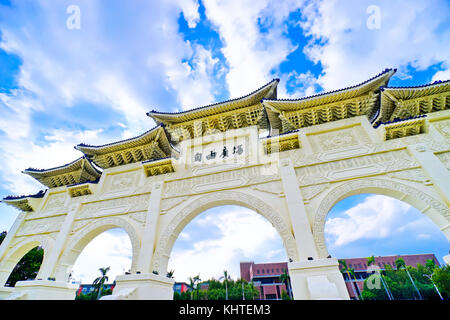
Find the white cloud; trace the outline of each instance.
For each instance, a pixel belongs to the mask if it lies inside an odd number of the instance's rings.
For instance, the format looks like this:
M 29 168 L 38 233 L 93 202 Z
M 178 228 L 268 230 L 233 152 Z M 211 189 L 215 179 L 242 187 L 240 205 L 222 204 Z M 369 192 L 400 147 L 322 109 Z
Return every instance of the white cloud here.
M 450 79 L 450 67 L 449 69 L 436 72 L 436 73 L 437 74 L 433 75 L 432 80 L 433 82 L 438 80 L 445 81 Z
M 2 187 L 18 194 L 22 194 L 33 193 L 45 187 L 29 176 L 21 173 L 25 169 L 30 167 L 40 169 L 45 169 L 59 166 L 70 162 L 82 156 L 82 153 L 74 149 L 74 146 L 82 141 L 89 143 L 100 141 L 104 141 L 105 138 L 100 135 L 101 130 L 90 130 L 74 132 L 61 130 L 53 130 L 46 136 L 44 143 L 36 143 L 29 139 L 25 138 L 18 140 L 10 140 L 6 139 L 0 142 L 0 150 L 2 154 L 0 170 L 0 177 L 3 183 Z
M 408 212 L 411 208 L 408 204 L 389 197 L 378 195 L 372 195 L 367 197 L 364 201 L 347 210 L 340 217 L 328 218 L 325 227 L 325 232 L 328 239 L 329 245 L 337 246 L 341 246 L 363 239 L 380 239 L 390 237 L 408 218 Z
M 95 278 L 100 276 L 99 268 L 110 267 L 110 271 L 106 274 L 109 278 L 108 283 L 112 283 L 115 279 L 117 275 L 122 275 L 131 268 L 131 261 L 132 251 L 131 242 L 126 232 L 121 229 L 113 229 L 99 235 L 90 242 L 83 250 L 73 266 L 72 278 L 76 281 L 82 281 L 83 284 L 91 284 Z
M 175 281 L 188 281 L 188 278 L 200 274 L 201 279 L 219 278 L 226 269 L 234 280 L 240 276 L 239 261 L 257 260 L 255 262 L 259 259 L 271 261 L 275 259 L 285 261 L 286 257 L 282 242 L 275 228 L 264 218 L 249 209 L 238 207 L 228 207 L 226 211 L 221 208 L 213 209 L 195 219 L 186 227 L 189 231 L 190 236 L 188 240 L 181 236 L 174 245 L 169 262 L 168 270 L 175 270 Z M 198 240 L 194 233 L 200 225 L 202 230 L 220 230 L 217 234 L 209 233 L 206 239 L 202 234 L 202 239 Z
M 323 73 L 318 79 L 321 86 L 326 90 L 333 90 L 356 84 L 378 73 L 388 67 L 399 68 L 398 73 L 404 77 L 409 75 L 406 67 L 410 66 L 418 70 L 426 70 L 429 66 L 443 62 L 448 69 L 450 62 L 450 48 L 448 23 L 450 10 L 448 2 L 442 1 L 386 1 L 376 4 L 380 9 L 381 22 L 380 29 L 368 29 L 366 23 L 370 16 L 366 12 L 367 7 L 375 3 L 371 0 L 362 1 L 354 0 L 352 1 L 323 1 L 311 2 L 304 8 L 303 13 L 306 20 L 300 24 L 311 41 L 304 50 L 305 54 L 314 62 L 320 62 L 323 68 Z
M 226 59 L 229 70 L 226 76 L 227 83 L 231 97 L 238 97 L 249 93 L 272 78 L 270 72 L 278 67 L 296 47 L 292 43 L 285 35 L 286 28 L 285 22 L 290 12 L 294 11 L 301 5 L 302 1 L 254 1 L 250 0 L 240 1 L 208 1 L 204 3 L 206 16 L 217 29 L 224 46 L 221 50 Z M 261 33 L 260 26 L 266 30 Z
M 0 149 L 4 153 L 0 160 L 0 172 L 6 189 L 23 194 L 30 190 L 32 186 L 42 188 L 21 174 L 21 170 L 31 166 L 45 168 L 62 165 L 82 155 L 72 147 L 81 142 L 99 144 L 136 136 L 149 129 L 155 122 L 145 115 L 153 107 L 160 110 L 213 102 L 213 88 L 210 82 L 211 72 L 217 62 L 209 50 L 184 40 L 178 32 L 178 17 L 182 11 L 192 28 L 199 20 L 197 1 L 173 1 L 168 2 L 153 2 L 141 1 L 137 8 L 136 3 L 80 1 L 81 19 L 81 30 L 70 30 L 66 28 L 66 3 L 33 2 L 33 7 L 27 6 L 26 1 L 15 1 L 7 15 L 0 13 L 1 49 L 20 57 L 22 62 L 17 78 L 19 88 L 9 93 L 0 93 L 0 131 L 6 134 L 7 139 L 0 139 Z M 66 128 L 63 136 L 60 128 L 46 127 L 46 116 L 57 117 L 70 108 L 83 103 L 112 110 L 124 118 L 112 120 L 123 129 L 121 136 L 100 137 L 96 128 L 79 129 L 83 136 L 75 129 L 71 133 Z M 48 135 L 48 132 L 55 132 L 51 141 L 45 147 L 35 140 L 40 135 Z M 77 115 L 79 124 L 93 115 L 84 111 Z M 193 62 L 190 66 L 183 62 L 191 57 Z M 90 131 L 98 141 L 86 136 Z M 33 119 L 39 113 L 40 124 Z M 65 118 L 60 125 L 70 124 Z
M 168 81 L 177 94 L 178 99 L 183 109 L 191 109 L 200 106 L 209 104 L 214 102 L 214 92 L 213 83 L 214 69 L 219 62 L 219 59 L 212 57 L 212 52 L 198 45 L 195 45 L 191 65 L 187 62 L 183 62 L 181 68 L 178 64 L 176 65 L 171 64 L 167 66 L 167 75 Z
M 424 240 L 433 238 L 432 237 L 432 235 L 431 234 L 421 233 L 417 235 L 417 239 Z

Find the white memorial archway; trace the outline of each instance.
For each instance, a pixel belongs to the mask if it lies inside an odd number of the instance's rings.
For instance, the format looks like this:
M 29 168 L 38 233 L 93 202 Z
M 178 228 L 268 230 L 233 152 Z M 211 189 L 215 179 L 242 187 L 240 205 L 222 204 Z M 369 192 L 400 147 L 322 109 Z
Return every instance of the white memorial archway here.
M 19 299 L 74 299 L 76 287 L 67 283 L 68 272 L 82 249 L 99 233 L 117 227 L 124 229 L 131 239 L 133 254 L 131 274 L 117 276 L 114 294 L 104 299 L 171 299 L 173 280 L 165 277 L 171 249 L 183 227 L 201 212 L 218 205 L 239 205 L 254 210 L 272 223 L 280 235 L 290 261 L 288 266 L 295 299 L 350 299 L 336 259 L 329 257 L 323 235 L 326 216 L 335 203 L 348 196 L 367 192 L 388 195 L 411 204 L 429 217 L 449 239 L 450 172 L 450 81 L 415 87 L 388 87 L 388 82 L 395 70 L 387 69 L 378 75 L 358 85 L 335 91 L 293 100 L 276 99 L 277 79 L 243 97 L 177 113 L 148 112 L 158 125 L 137 137 L 100 146 L 80 144 L 75 147 L 84 155 L 69 164 L 49 169 L 27 169 L 23 172 L 40 181 L 47 189 L 34 195 L 5 197 L 2 202 L 17 207 L 21 212 L 0 247 L 0 280 L 7 279 L 13 263 L 30 246 L 38 243 L 44 246 L 45 257 L 37 280 L 21 282 L 14 288 L 0 288 L 0 298 Z

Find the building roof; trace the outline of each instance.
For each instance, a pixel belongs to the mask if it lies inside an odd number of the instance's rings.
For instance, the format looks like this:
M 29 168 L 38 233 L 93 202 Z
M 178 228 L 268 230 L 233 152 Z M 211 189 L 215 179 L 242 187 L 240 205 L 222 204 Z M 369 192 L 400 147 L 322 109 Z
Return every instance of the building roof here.
M 276 88 L 280 80 L 278 79 L 273 79 L 273 80 L 250 93 L 244 96 L 200 107 L 185 111 L 169 113 L 167 112 L 161 112 L 154 110 L 147 113 L 148 116 L 153 118 L 156 122 L 156 123 L 173 124 L 191 121 L 225 112 L 231 111 L 261 103 L 261 99 L 268 97 L 276 97 Z
M 3 202 L 9 205 L 13 206 L 22 211 L 34 211 L 33 206 L 33 200 L 31 199 L 38 199 L 43 198 L 46 192 L 46 190 L 40 190 L 39 192 L 35 194 L 16 196 L 8 196 L 4 198 L 0 202 Z
M 340 118 L 335 119 L 331 110 L 324 110 L 328 106 L 335 106 L 334 104 L 346 103 L 346 101 L 367 95 L 372 92 L 378 91 L 380 87 L 385 87 L 397 69 L 385 69 L 383 72 L 359 84 L 345 88 L 313 95 L 296 99 L 263 99 L 263 103 L 268 115 L 271 128 L 278 129 L 282 129 L 283 117 L 285 121 L 290 122 L 287 118 L 288 113 L 300 112 L 306 115 L 305 123 L 299 124 L 291 123 L 289 128 L 283 128 L 283 131 L 287 130 L 298 129 L 299 127 L 337 120 Z M 353 112 L 357 115 L 363 114 L 370 116 L 376 113 L 377 106 L 374 100 L 377 97 L 373 97 L 371 101 L 360 101 L 367 105 L 364 110 Z M 341 118 L 344 118 L 353 113 L 349 110 L 345 110 L 345 114 Z M 309 112 L 312 118 L 317 118 L 308 122 Z
M 82 152 L 94 162 L 98 166 L 102 168 L 107 168 L 125 164 L 149 160 L 154 160 L 168 157 L 174 152 L 176 153 L 168 139 L 164 126 L 160 124 L 138 136 L 123 140 L 102 145 L 97 146 L 82 144 L 75 146 L 76 149 Z
M 52 188 L 80 183 L 82 182 L 93 181 L 97 180 L 101 175 L 101 171 L 94 167 L 87 157 L 83 156 L 74 161 L 64 165 L 48 169 L 41 169 L 29 168 L 21 172 L 34 178 L 47 187 Z
M 443 110 L 449 107 L 450 91 L 450 80 L 445 81 L 436 81 L 432 83 L 423 85 L 406 87 L 407 86 L 393 87 L 384 87 L 380 88 L 381 94 L 381 103 L 380 112 L 376 119 L 379 121 L 386 121 L 393 120 L 396 118 L 405 118 L 419 115 L 435 111 Z

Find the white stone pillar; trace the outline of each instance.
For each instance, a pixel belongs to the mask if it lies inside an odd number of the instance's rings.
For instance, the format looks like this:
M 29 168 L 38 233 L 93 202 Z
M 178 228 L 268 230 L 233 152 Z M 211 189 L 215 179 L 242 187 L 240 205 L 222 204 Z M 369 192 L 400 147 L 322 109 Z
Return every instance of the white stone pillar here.
M 173 300 L 173 287 L 175 280 L 167 277 L 150 273 L 141 274 L 121 275 L 116 277 L 116 285 L 112 295 L 108 295 L 101 298 L 101 300 Z
M 76 203 L 69 206 L 69 210 L 58 234 L 54 244 L 49 254 L 48 258 L 44 260 L 43 264 L 39 273 L 39 277 L 46 280 L 54 274 L 58 260 L 63 250 L 69 234 L 71 230 L 75 216 L 77 212 L 81 205 L 80 203 Z M 62 282 L 67 282 L 69 279 L 56 279 Z
M 148 273 L 152 272 L 151 268 L 154 249 L 155 249 L 156 233 L 160 212 L 160 208 L 161 198 L 162 194 L 163 182 L 156 182 L 153 186 L 149 202 L 149 208 L 148 206 L 146 221 L 142 238 L 137 265 L 137 271 L 144 273 Z
M 317 258 L 317 252 L 310 225 L 307 215 L 300 189 L 298 184 L 296 174 L 292 162 L 290 158 L 286 158 L 284 159 L 280 159 L 280 174 L 285 195 L 288 207 L 289 214 L 298 251 L 299 260 L 306 260 L 309 258 Z
M 349 300 L 350 298 L 342 275 L 338 266 L 338 260 L 335 258 L 328 258 L 311 261 L 304 261 L 288 263 L 288 268 L 292 286 L 294 298 L 296 300 Z
M 450 206 L 450 173 L 441 161 L 436 157 L 432 151 L 428 149 L 425 145 L 417 144 L 419 145 L 412 145 L 408 146 L 408 149 L 415 159 L 417 159 L 426 173 L 430 178 L 436 188 L 437 192 L 439 193 L 446 204 Z
M 3 260 L 8 251 L 9 246 L 12 240 L 23 223 L 26 216 L 28 212 L 21 211 L 14 222 L 11 228 L 7 233 L 6 237 L 2 242 L 0 246 L 0 267 L 2 267 L 6 261 Z M 0 286 L 3 287 L 8 279 L 11 270 L 6 270 L 0 269 Z

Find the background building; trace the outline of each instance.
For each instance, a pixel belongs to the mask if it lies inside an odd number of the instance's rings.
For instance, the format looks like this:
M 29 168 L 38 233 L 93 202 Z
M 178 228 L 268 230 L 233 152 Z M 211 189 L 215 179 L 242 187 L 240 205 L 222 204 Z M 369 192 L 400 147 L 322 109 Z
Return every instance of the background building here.
M 94 285 L 90 284 L 80 284 L 80 286 L 76 293 L 76 296 L 78 296 L 81 294 L 88 294 L 94 291 L 96 288 Z M 113 290 L 115 286 L 114 284 L 104 284 L 104 288 L 103 290 L 109 289 Z
M 253 282 L 255 287 L 260 291 L 260 300 L 272 300 L 281 299 L 281 293 L 284 291 L 288 292 L 285 284 L 280 281 L 280 277 L 287 268 L 287 262 L 267 263 L 256 264 L 253 262 L 240 262 L 240 270 L 241 278 L 249 282 Z
M 188 284 L 184 282 L 175 282 L 173 288 L 175 293 L 176 292 L 180 293 L 186 292 L 190 290 L 190 288 Z

